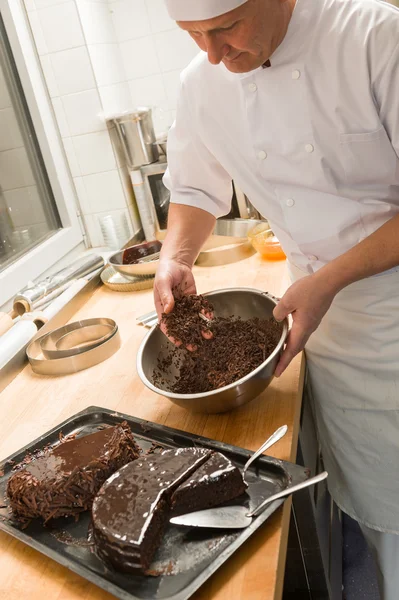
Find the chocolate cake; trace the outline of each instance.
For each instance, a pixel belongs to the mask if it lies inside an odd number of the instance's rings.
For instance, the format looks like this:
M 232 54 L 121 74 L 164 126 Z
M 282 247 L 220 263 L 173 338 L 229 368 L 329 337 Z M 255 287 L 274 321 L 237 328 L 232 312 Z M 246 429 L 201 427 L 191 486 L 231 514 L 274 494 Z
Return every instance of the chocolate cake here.
M 95 496 L 106 479 L 122 466 L 138 458 L 141 450 L 134 440 L 128 424 L 124 422 L 115 426 L 106 428 L 89 435 L 63 441 L 57 446 L 34 457 L 27 457 L 20 465 L 16 466 L 16 472 L 10 477 L 7 487 L 7 493 L 13 513 L 17 519 L 26 525 L 32 518 L 41 518 L 46 524 L 50 519 L 72 515 L 77 517 L 79 513 L 89 509 Z
M 124 466 L 105 483 L 94 501 L 92 509 L 93 529 L 93 539 L 97 553 L 102 560 L 119 570 L 130 572 L 148 569 L 155 552 L 160 544 L 172 510 L 176 514 L 198 509 L 211 507 L 242 494 L 246 486 L 238 469 L 222 455 L 205 449 L 193 448 L 180 448 L 176 450 L 166 450 L 159 454 L 146 456 L 133 463 Z
M 228 459 L 221 453 L 215 452 L 210 457 L 200 468 L 195 471 L 193 475 L 178 487 L 172 496 L 171 507 L 173 514 L 182 514 L 213 507 L 233 499 L 244 493 L 247 487 L 238 468 Z

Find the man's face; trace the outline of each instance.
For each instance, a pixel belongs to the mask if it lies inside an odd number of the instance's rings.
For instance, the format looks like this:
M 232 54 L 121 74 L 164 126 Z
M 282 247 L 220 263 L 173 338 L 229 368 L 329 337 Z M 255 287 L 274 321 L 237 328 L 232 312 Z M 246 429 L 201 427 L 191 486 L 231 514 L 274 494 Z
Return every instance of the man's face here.
M 267 61 L 284 38 L 296 0 L 249 0 L 235 10 L 215 18 L 201 21 L 182 21 L 178 22 L 179 27 L 189 33 L 202 51 L 207 52 L 208 58 L 211 64 L 223 63 L 229 71 L 236 73 L 248 72 L 259 67 Z

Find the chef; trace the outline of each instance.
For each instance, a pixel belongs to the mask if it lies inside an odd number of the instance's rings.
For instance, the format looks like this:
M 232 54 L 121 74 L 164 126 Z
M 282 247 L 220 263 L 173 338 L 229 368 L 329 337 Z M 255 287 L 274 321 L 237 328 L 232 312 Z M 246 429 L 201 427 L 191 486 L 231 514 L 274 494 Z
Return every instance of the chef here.
M 399 9 L 374 0 L 165 0 L 170 15 L 193 39 L 202 51 L 183 72 L 176 119 L 168 138 L 168 170 L 163 181 L 171 192 L 168 230 L 155 283 L 155 300 L 158 313 L 174 310 L 173 288 L 195 294 L 192 267 L 200 248 L 213 229 L 216 218 L 229 213 L 233 179 L 270 223 L 285 250 L 293 283 L 274 310 L 279 321 L 291 314 L 293 323 L 288 343 L 275 372 L 278 377 L 297 353 L 305 347 L 320 441 L 332 496 L 342 510 L 358 521 L 376 559 L 382 600 L 396 600 L 399 596 L 399 157 Z

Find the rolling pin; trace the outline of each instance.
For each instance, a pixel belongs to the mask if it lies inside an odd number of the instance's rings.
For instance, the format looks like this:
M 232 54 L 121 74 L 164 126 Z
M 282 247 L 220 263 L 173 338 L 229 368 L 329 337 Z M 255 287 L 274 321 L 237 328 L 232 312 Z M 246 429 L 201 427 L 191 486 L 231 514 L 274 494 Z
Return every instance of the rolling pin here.
M 37 332 L 38 328 L 34 322 L 30 320 L 19 320 L 13 327 L 0 337 L 0 370 L 23 348 L 27 345 Z
M 17 317 L 17 312 L 13 310 L 7 313 L 1 312 L 0 313 L 0 336 L 7 332 L 14 324 L 14 318 Z

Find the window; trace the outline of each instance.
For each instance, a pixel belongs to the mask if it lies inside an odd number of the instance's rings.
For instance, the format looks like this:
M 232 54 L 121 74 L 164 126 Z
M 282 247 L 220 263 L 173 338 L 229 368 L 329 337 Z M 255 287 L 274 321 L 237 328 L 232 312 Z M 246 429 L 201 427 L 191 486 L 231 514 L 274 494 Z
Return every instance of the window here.
M 0 306 L 4 305 L 30 281 L 34 280 L 71 252 L 83 249 L 83 233 L 79 222 L 75 191 L 63 149 L 62 143 L 30 30 L 22 0 L 0 0 Z
M 0 15 L 0 190 L 0 272 L 61 227 L 60 219 L 23 90 L 9 43 L 3 20 Z

